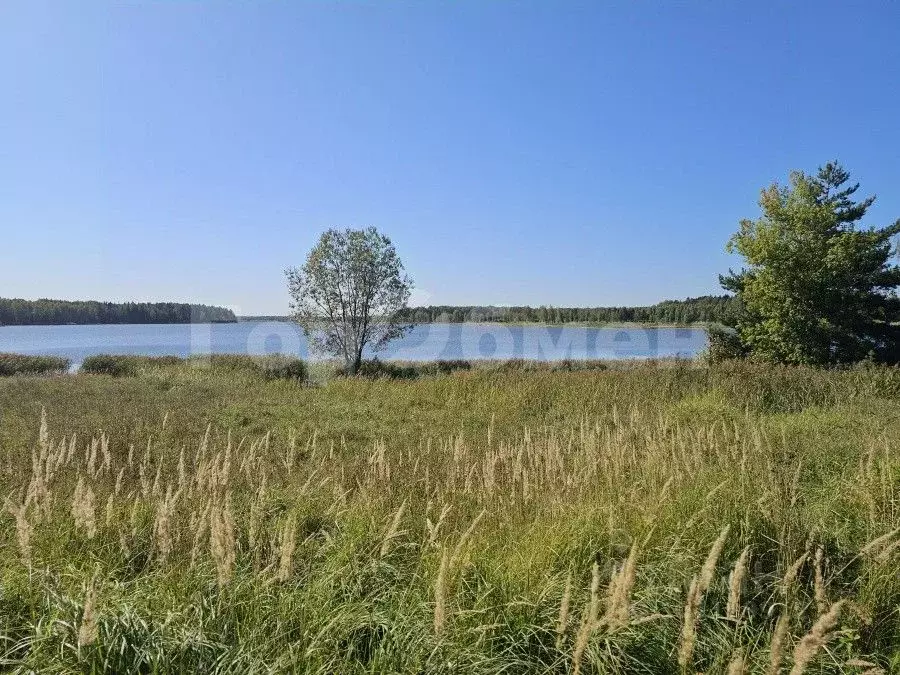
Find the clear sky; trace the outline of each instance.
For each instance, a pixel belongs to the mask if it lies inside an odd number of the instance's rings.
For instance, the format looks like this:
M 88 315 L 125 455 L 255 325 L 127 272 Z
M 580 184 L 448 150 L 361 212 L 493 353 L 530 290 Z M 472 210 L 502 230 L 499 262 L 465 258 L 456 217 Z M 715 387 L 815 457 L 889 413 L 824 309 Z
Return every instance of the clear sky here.
M 869 223 L 883 225 L 900 217 L 900 3 L 825 2 L 407 2 L 57 2 L 4 0 L 0 10 L 0 296 L 195 301 L 227 305 L 242 313 L 286 313 L 285 267 L 300 263 L 321 231 L 332 226 L 377 226 L 392 238 L 417 286 L 416 304 L 646 305 L 661 299 L 719 292 L 716 275 L 736 263 L 723 250 L 740 217 L 756 217 L 759 189 L 796 168 L 809 169 L 836 157 L 862 182 L 862 191 L 879 195 Z

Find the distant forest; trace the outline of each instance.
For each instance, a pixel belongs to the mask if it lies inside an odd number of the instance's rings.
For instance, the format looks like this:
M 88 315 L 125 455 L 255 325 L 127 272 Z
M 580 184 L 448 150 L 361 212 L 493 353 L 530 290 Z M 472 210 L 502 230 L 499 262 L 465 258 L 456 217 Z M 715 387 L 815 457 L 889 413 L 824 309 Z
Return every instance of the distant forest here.
M 77 324 L 141 324 L 186 323 L 213 323 L 236 322 L 236 317 L 231 310 L 213 306 L 178 303 L 114 303 L 91 301 L 70 301 L 43 299 L 36 300 L 10 299 L 0 298 L 0 325 L 54 325 Z
M 740 311 L 739 301 L 733 296 L 722 295 L 663 301 L 651 306 L 576 308 L 515 306 L 511 307 L 491 306 L 433 306 L 408 308 L 401 319 L 413 323 L 429 323 L 444 322 L 453 323 L 476 322 L 517 323 L 628 323 L 667 324 L 717 323 L 734 327 Z M 245 321 L 259 320 L 284 321 L 290 318 L 285 316 L 244 316 L 239 319 Z
M 415 323 L 451 322 L 550 323 L 633 323 L 668 324 L 688 324 L 702 322 L 713 322 L 733 326 L 741 309 L 735 296 L 722 295 L 663 301 L 654 305 L 637 307 L 602 307 L 584 308 L 515 306 L 511 307 L 483 306 L 434 306 L 409 308 L 404 315 L 404 320 Z

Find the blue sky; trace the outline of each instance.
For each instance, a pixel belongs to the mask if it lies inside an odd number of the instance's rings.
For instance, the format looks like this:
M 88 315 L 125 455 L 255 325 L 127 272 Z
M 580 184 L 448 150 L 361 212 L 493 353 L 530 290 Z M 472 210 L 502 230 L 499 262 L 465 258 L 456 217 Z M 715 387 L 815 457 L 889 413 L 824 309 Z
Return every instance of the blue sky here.
M 659 300 L 718 291 L 716 274 L 735 264 L 723 247 L 741 217 L 756 217 L 758 190 L 797 167 L 809 170 L 836 157 L 862 182 L 862 191 L 879 195 L 868 222 L 883 225 L 900 217 L 900 3 L 884 3 L 430 2 L 190 2 L 50 3 L 12 0 L 0 5 L 0 234 L 0 296 L 196 301 L 228 305 L 243 313 L 285 313 L 284 267 L 300 263 L 322 230 L 332 226 L 375 225 L 391 236 L 416 283 L 418 304 L 645 305 Z

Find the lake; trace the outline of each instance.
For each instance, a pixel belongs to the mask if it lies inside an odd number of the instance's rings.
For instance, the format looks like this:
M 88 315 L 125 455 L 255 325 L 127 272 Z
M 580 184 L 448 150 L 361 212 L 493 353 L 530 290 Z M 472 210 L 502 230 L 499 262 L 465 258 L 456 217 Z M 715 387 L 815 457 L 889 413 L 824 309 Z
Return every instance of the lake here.
M 541 360 L 578 359 L 616 359 L 693 357 L 705 347 L 707 339 L 703 328 L 603 327 L 439 323 L 417 325 L 403 337 L 378 354 L 380 359 L 408 360 L 463 359 L 475 360 L 519 358 Z M 66 356 L 77 366 L 86 356 L 103 353 L 120 354 L 189 356 L 216 353 L 252 354 L 287 353 L 315 360 L 322 357 L 310 354 L 304 334 L 296 325 L 284 322 L 244 322 L 230 324 L 19 326 L 0 327 L 0 352 Z

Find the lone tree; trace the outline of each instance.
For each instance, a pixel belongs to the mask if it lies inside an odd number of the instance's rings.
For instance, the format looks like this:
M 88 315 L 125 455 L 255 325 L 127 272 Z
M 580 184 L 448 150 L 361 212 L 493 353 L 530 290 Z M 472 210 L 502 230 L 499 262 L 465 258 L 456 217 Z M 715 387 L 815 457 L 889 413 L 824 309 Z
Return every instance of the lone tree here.
M 895 323 L 900 317 L 900 305 L 894 289 L 900 284 L 900 268 L 888 262 L 897 252 L 890 239 L 900 231 L 900 220 L 885 228 L 860 228 L 856 227 L 876 198 L 870 197 L 856 203 L 852 198 L 860 185 L 848 183 L 851 175 L 835 162 L 820 168 L 815 176 L 793 171 L 788 187 L 775 184 L 761 192 L 762 217 L 757 220 L 743 220 L 726 249 L 744 256 L 748 267 L 720 278 L 723 287 L 738 294 L 745 310 L 738 326 L 740 341 L 750 354 L 761 359 L 794 364 L 831 364 L 853 362 L 869 357 L 896 360 L 898 338 Z
M 327 230 L 310 252 L 304 266 L 286 270 L 294 320 L 300 324 L 314 348 L 344 359 L 347 374 L 358 372 L 366 346 L 377 352 L 391 340 L 400 337 L 410 327 L 399 320 L 400 312 L 406 308 L 412 286 L 411 280 L 404 273 L 402 264 L 391 241 L 373 227 L 365 229 Z

